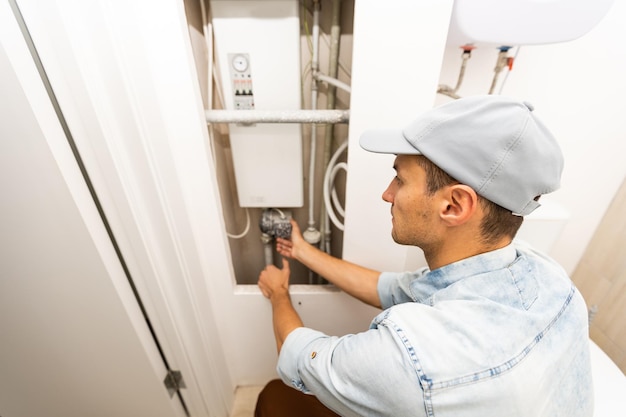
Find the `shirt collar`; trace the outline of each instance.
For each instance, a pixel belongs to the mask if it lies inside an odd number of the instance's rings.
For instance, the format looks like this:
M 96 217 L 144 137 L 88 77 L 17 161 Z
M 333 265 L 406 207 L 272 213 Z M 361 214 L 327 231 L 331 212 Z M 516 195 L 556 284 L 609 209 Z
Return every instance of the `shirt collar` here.
M 425 274 L 411 283 L 410 289 L 412 295 L 417 302 L 423 302 L 429 298 L 436 292 L 451 285 L 460 280 L 465 278 L 487 272 L 505 268 L 513 262 L 517 256 L 517 252 L 512 243 L 502 248 L 466 258 L 425 273 Z

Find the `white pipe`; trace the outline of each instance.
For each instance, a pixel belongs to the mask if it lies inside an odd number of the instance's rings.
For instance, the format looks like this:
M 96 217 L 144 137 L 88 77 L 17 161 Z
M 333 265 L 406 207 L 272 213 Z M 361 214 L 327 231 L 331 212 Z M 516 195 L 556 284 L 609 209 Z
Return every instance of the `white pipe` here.
M 501 47 L 497 59 L 491 86 L 489 90 L 489 94 L 493 94 L 500 73 L 508 64 L 509 59 L 508 54 L 509 47 Z
M 226 233 L 229 238 L 236 239 L 240 239 L 246 236 L 248 233 L 250 229 L 250 225 L 251 225 L 249 209 L 246 206 L 245 210 L 246 216 L 246 225 L 242 233 L 236 234 L 229 233 L 228 230 Z
M 327 214 L 337 228 L 342 231 L 344 230 L 344 224 L 340 221 L 336 215 L 333 207 L 336 207 L 338 214 L 343 217 L 345 216 L 345 212 L 341 206 L 338 196 L 334 187 L 329 192 L 329 187 L 333 185 L 337 173 L 341 170 L 347 171 L 347 163 L 343 162 L 328 167 L 333 169 L 328 171 L 330 174 L 326 180 L 324 194 L 325 203 L 327 206 Z M 332 204 L 330 199 L 332 196 Z
M 349 110 L 288 110 L 284 111 L 242 110 L 205 110 L 205 116 L 207 123 L 296 123 L 327 124 L 348 123 L 350 114 Z
M 312 124 L 311 127 L 310 150 L 309 161 L 309 181 L 308 194 L 309 210 L 308 227 L 307 231 L 309 235 L 304 237 L 308 242 L 313 244 L 319 242 L 319 237 L 312 238 L 318 235 L 314 232 L 320 233 L 315 230 L 314 205 L 315 177 L 315 173 L 317 133 L 316 124 Z M 315 86 L 312 90 L 312 96 L 311 100 L 313 109 L 315 109 L 317 105 L 317 89 Z M 313 81 L 314 85 L 315 81 Z
M 315 245 L 319 243 L 321 239 L 321 232 L 315 228 L 314 206 L 315 174 L 317 131 L 317 124 L 311 124 L 310 148 L 309 161 L 308 210 L 308 226 L 303 234 L 303 238 L 309 243 Z M 317 110 L 317 102 L 318 82 L 314 75 L 319 71 L 319 65 L 318 61 L 319 53 L 319 14 L 321 6 L 319 0 L 314 0 L 312 39 L 313 50 L 311 66 L 312 70 L 311 87 L 311 110 Z M 309 269 L 309 284 L 314 284 L 315 277 L 316 275 L 313 270 Z
M 261 240 L 263 244 L 264 250 L 265 265 L 273 265 L 274 263 L 273 256 L 272 239 L 268 234 L 264 233 L 262 233 Z
M 310 244 L 317 244 L 321 239 L 321 233 L 315 227 L 314 205 L 315 177 L 315 172 L 317 133 L 316 124 L 311 124 L 311 130 L 309 164 L 309 177 L 308 196 L 309 210 L 308 227 L 303 234 L 303 238 Z M 319 21 L 320 3 L 316 0 L 314 4 L 312 38 L 313 48 L 312 69 L 314 75 L 318 72 L 319 40 Z M 312 110 L 317 110 L 317 81 L 314 76 L 312 79 L 311 104 Z M 310 282 L 312 279 L 312 270 L 310 276 Z
M 319 72 L 317 72 L 314 76 L 317 80 L 326 82 L 327 83 L 339 88 L 349 93 L 351 93 L 351 87 L 345 83 L 342 82 L 334 78 L 325 75 Z
M 498 94 L 502 94 L 503 89 L 506 84 L 509 75 L 511 71 L 509 70 L 507 70 L 505 74 L 504 78 L 500 85 L 498 90 Z M 519 46 L 517 46 L 516 51 L 512 59 L 514 63 L 517 59 L 517 57 L 521 47 Z
M 341 28 L 340 24 L 341 18 L 341 0 L 333 0 L 331 22 L 331 33 L 328 74 L 328 79 L 337 81 L 339 66 L 339 49 L 341 37 Z M 330 218 L 326 211 L 325 203 L 320 210 L 320 227 L 323 231 L 323 236 L 324 240 L 323 245 L 324 251 L 331 254 L 331 235 Z M 325 132 L 324 157 L 324 165 L 328 168 L 334 140 L 334 127 L 331 125 L 326 125 Z M 337 84 L 329 83 L 329 87 L 327 90 L 327 109 L 335 109 L 336 93 Z M 317 74 L 324 76 L 323 74 Z
M 460 97 L 457 93 L 461 86 L 464 76 L 467 62 L 471 57 L 471 52 L 474 47 L 470 45 L 465 45 L 463 48 L 462 58 L 462 62 L 456 86 L 452 90 L 452 88 L 446 85 L 439 85 L 437 93 L 445 95 L 455 99 L 459 99 Z
M 315 0 L 314 3 L 313 17 L 312 38 L 313 49 L 312 54 L 312 70 L 314 75 L 319 69 L 319 13 L 321 6 L 318 0 Z

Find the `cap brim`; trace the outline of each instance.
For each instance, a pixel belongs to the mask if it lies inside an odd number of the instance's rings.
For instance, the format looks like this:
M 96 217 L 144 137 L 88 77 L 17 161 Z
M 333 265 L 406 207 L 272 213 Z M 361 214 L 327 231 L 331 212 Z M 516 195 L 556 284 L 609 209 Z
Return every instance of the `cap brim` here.
M 419 155 L 421 153 L 407 141 L 402 132 L 402 130 L 396 129 L 372 129 L 364 132 L 360 137 L 359 142 L 361 147 L 366 150 L 375 153 L 398 154 Z

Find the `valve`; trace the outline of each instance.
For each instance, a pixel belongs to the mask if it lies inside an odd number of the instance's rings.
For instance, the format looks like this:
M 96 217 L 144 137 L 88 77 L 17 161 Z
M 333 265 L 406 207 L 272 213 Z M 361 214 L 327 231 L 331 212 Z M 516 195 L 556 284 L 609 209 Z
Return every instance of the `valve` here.
M 460 47 L 463 51 L 464 56 L 465 54 L 470 55 L 472 51 L 472 50 L 476 49 L 476 46 L 472 44 L 466 44 Z
M 262 232 L 271 237 L 278 237 L 287 239 L 291 236 L 292 226 L 290 222 L 291 215 L 287 210 L 287 212 L 274 208 L 263 210 L 259 225 Z
M 514 60 L 514 57 L 509 57 L 507 58 L 507 62 L 508 70 L 512 72 Z
M 321 232 L 314 228 L 315 227 L 310 226 L 304 231 L 303 236 L 304 240 L 309 243 L 314 245 L 319 243 L 321 240 Z

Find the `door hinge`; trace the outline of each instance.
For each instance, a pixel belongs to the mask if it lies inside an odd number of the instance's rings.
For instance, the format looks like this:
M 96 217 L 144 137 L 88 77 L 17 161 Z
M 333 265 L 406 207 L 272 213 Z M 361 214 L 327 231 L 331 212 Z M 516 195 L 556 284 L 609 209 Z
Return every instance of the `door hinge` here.
M 182 376 L 182 372 L 175 370 L 169 370 L 164 380 L 164 384 L 170 396 L 170 398 L 174 396 L 180 389 L 186 388 L 186 386 Z

